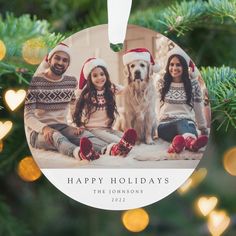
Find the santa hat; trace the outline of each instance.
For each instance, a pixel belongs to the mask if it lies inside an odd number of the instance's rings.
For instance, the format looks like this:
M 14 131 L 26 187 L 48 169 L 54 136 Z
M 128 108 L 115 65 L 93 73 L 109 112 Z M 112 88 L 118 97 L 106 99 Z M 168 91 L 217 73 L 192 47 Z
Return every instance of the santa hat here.
M 46 62 L 50 62 L 49 61 L 53 56 L 56 52 L 61 51 L 67 53 L 69 56 L 70 58 L 71 54 L 69 46 L 63 43 L 60 43 L 48 53 L 45 59 Z
M 48 53 L 40 65 L 37 69 L 35 73 L 36 74 L 42 73 L 43 72 L 47 69 L 49 68 L 49 61 L 56 52 L 61 51 L 67 53 L 71 58 L 71 53 L 70 48 L 69 46 L 63 43 L 60 43 Z
M 92 70 L 97 67 L 99 66 L 103 66 L 103 67 L 107 68 L 107 66 L 103 59 L 97 58 L 88 58 L 90 59 L 86 60 L 83 66 L 80 74 L 79 89 L 83 89 L 87 82 L 88 77 Z
M 160 66 L 157 64 L 155 62 L 149 50 L 145 48 L 136 48 L 134 49 L 128 50 L 123 56 L 123 64 L 126 65 L 132 62 L 132 61 L 139 60 L 143 60 L 149 63 L 153 66 L 153 72 L 159 72 L 160 70 Z

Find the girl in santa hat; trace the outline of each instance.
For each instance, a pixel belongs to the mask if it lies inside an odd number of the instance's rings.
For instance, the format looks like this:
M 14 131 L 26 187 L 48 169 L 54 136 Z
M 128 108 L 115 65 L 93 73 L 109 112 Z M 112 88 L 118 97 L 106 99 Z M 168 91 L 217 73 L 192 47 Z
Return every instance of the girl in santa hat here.
M 117 130 L 113 130 L 112 127 L 116 115 L 118 114 L 116 105 L 115 96 L 117 94 L 122 90 L 121 86 L 118 86 L 111 83 L 106 63 L 101 58 L 90 58 L 85 62 L 81 71 L 79 84 L 80 94 L 79 100 L 77 102 L 73 119 L 78 127 L 83 127 L 91 132 L 97 137 L 108 143 L 107 147 L 102 152 L 102 154 L 108 154 L 116 156 L 118 155 L 122 156 L 126 156 L 135 144 L 137 136 L 135 129 L 128 129 L 123 134 Z
M 171 153 L 179 153 L 183 150 L 186 149 L 190 151 L 196 152 L 207 144 L 208 138 L 207 136 L 208 132 L 205 115 L 203 109 L 204 108 L 203 99 L 200 86 L 197 79 L 196 73 L 196 69 L 193 63 L 189 59 L 189 66 L 184 56 L 177 54 L 171 54 L 168 60 L 165 73 L 162 79 L 159 80 L 157 84 L 158 102 L 157 108 L 158 124 L 158 136 L 163 139 L 171 143 L 168 152 Z M 201 135 L 198 135 L 197 130 L 200 130 Z

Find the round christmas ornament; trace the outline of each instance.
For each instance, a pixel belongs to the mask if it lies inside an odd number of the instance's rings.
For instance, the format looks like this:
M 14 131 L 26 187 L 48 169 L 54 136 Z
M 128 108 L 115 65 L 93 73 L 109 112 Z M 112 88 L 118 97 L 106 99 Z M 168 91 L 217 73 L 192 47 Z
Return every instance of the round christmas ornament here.
M 154 203 L 169 195 L 183 184 L 193 172 L 202 157 L 208 141 L 210 119 L 209 107 L 204 102 L 207 97 L 207 90 L 199 72 L 192 59 L 176 44 L 161 34 L 145 28 L 133 25 L 128 25 L 122 51 L 118 52 L 111 51 L 108 39 L 108 25 L 99 25 L 74 34 L 55 47 L 47 56 L 40 65 L 32 78 L 25 101 L 25 127 L 27 138 L 33 157 L 43 173 L 57 188 L 70 197 L 84 204 L 101 209 L 120 210 L 138 208 Z

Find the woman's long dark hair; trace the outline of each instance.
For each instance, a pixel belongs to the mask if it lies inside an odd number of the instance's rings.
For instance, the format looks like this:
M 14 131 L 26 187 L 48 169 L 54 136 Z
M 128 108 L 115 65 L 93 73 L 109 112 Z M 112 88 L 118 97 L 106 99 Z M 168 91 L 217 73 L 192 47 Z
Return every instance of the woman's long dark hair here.
M 93 84 L 92 81 L 91 77 L 91 73 L 90 73 L 87 80 L 86 86 L 82 92 L 78 101 L 76 105 L 75 112 L 73 116 L 74 121 L 78 127 L 85 125 L 89 121 L 91 114 L 95 112 L 98 106 L 97 91 L 97 90 Z M 115 114 L 118 114 L 116 103 L 115 99 L 114 92 L 112 89 L 112 83 L 111 83 L 109 74 L 106 68 L 102 66 L 98 66 L 95 68 L 101 68 L 103 71 L 105 75 L 106 79 L 106 81 L 104 85 L 104 96 L 106 101 L 107 109 L 107 114 L 110 119 L 109 127 L 110 126 L 111 126 L 115 119 Z M 82 112 L 86 111 L 84 112 L 87 112 L 83 115 L 85 115 L 86 119 L 83 123 L 82 118 Z
M 164 84 L 160 92 L 161 92 L 161 99 L 160 101 L 164 102 L 165 97 L 168 92 L 170 88 L 171 82 L 173 81 L 173 77 L 171 75 L 169 71 L 169 67 L 171 60 L 175 57 L 179 59 L 181 66 L 182 64 L 183 72 L 181 78 L 182 82 L 183 82 L 187 100 L 186 101 L 187 104 L 191 107 L 193 107 L 192 102 L 192 95 L 193 97 L 192 90 L 192 86 L 191 81 L 189 77 L 188 66 L 186 60 L 181 55 L 177 54 L 174 54 L 169 57 L 166 67 L 166 72 L 164 76 Z

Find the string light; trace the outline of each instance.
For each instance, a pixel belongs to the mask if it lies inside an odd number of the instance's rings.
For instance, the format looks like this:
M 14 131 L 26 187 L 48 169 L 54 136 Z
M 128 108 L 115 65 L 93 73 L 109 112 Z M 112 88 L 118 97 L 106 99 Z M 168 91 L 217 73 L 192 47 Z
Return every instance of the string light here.
M 125 228 L 132 232 L 140 232 L 144 230 L 147 226 L 149 223 L 149 216 L 147 212 L 144 209 L 140 208 L 139 209 L 135 209 L 126 211 L 122 216 L 122 221 Z
M 35 65 L 36 65 L 40 64 L 44 57 L 46 56 L 47 52 L 47 47 L 45 43 L 42 38 L 34 38 L 27 40 L 23 45 L 22 51 L 22 55 L 25 61 L 30 64 Z
M 13 125 L 14 124 L 10 121 L 5 121 L 4 123 L 0 121 L 0 140 L 4 138 L 8 133 L 8 131 L 9 133 L 11 129 Z
M 177 191 L 179 192 L 179 194 L 183 195 L 184 194 L 189 190 L 192 184 L 192 180 L 190 177 L 189 180 L 188 178 L 182 186 L 181 184 L 181 188 L 180 186 Z
M 0 140 L 0 154 L 3 150 L 3 142 L 4 141 Z
M 1 39 L 0 42 L 0 61 L 5 57 L 6 53 L 6 47 L 3 41 Z
M 12 90 L 8 90 L 5 94 L 5 100 L 9 108 L 13 111 L 24 101 L 26 95 L 26 91 L 22 89 L 21 89 L 17 91 Z
M 18 169 L 17 170 L 18 175 L 25 181 L 30 182 L 37 180 L 42 174 L 39 168 L 32 157 L 24 157 L 26 158 L 22 159 L 18 165 Z
M 207 223 L 208 228 L 212 236 L 219 236 L 226 230 L 230 223 L 230 218 L 225 211 L 221 210 L 222 211 L 212 211 L 209 216 Z
M 230 174 L 234 176 L 236 176 L 236 147 L 234 147 L 230 149 L 224 154 L 223 161 L 225 170 Z
M 216 198 L 215 196 L 209 197 L 203 196 L 199 198 L 198 198 L 195 204 L 195 206 L 197 213 L 202 214 L 200 215 L 206 216 L 211 212 L 213 211 L 216 206 L 218 202 L 217 196 Z

